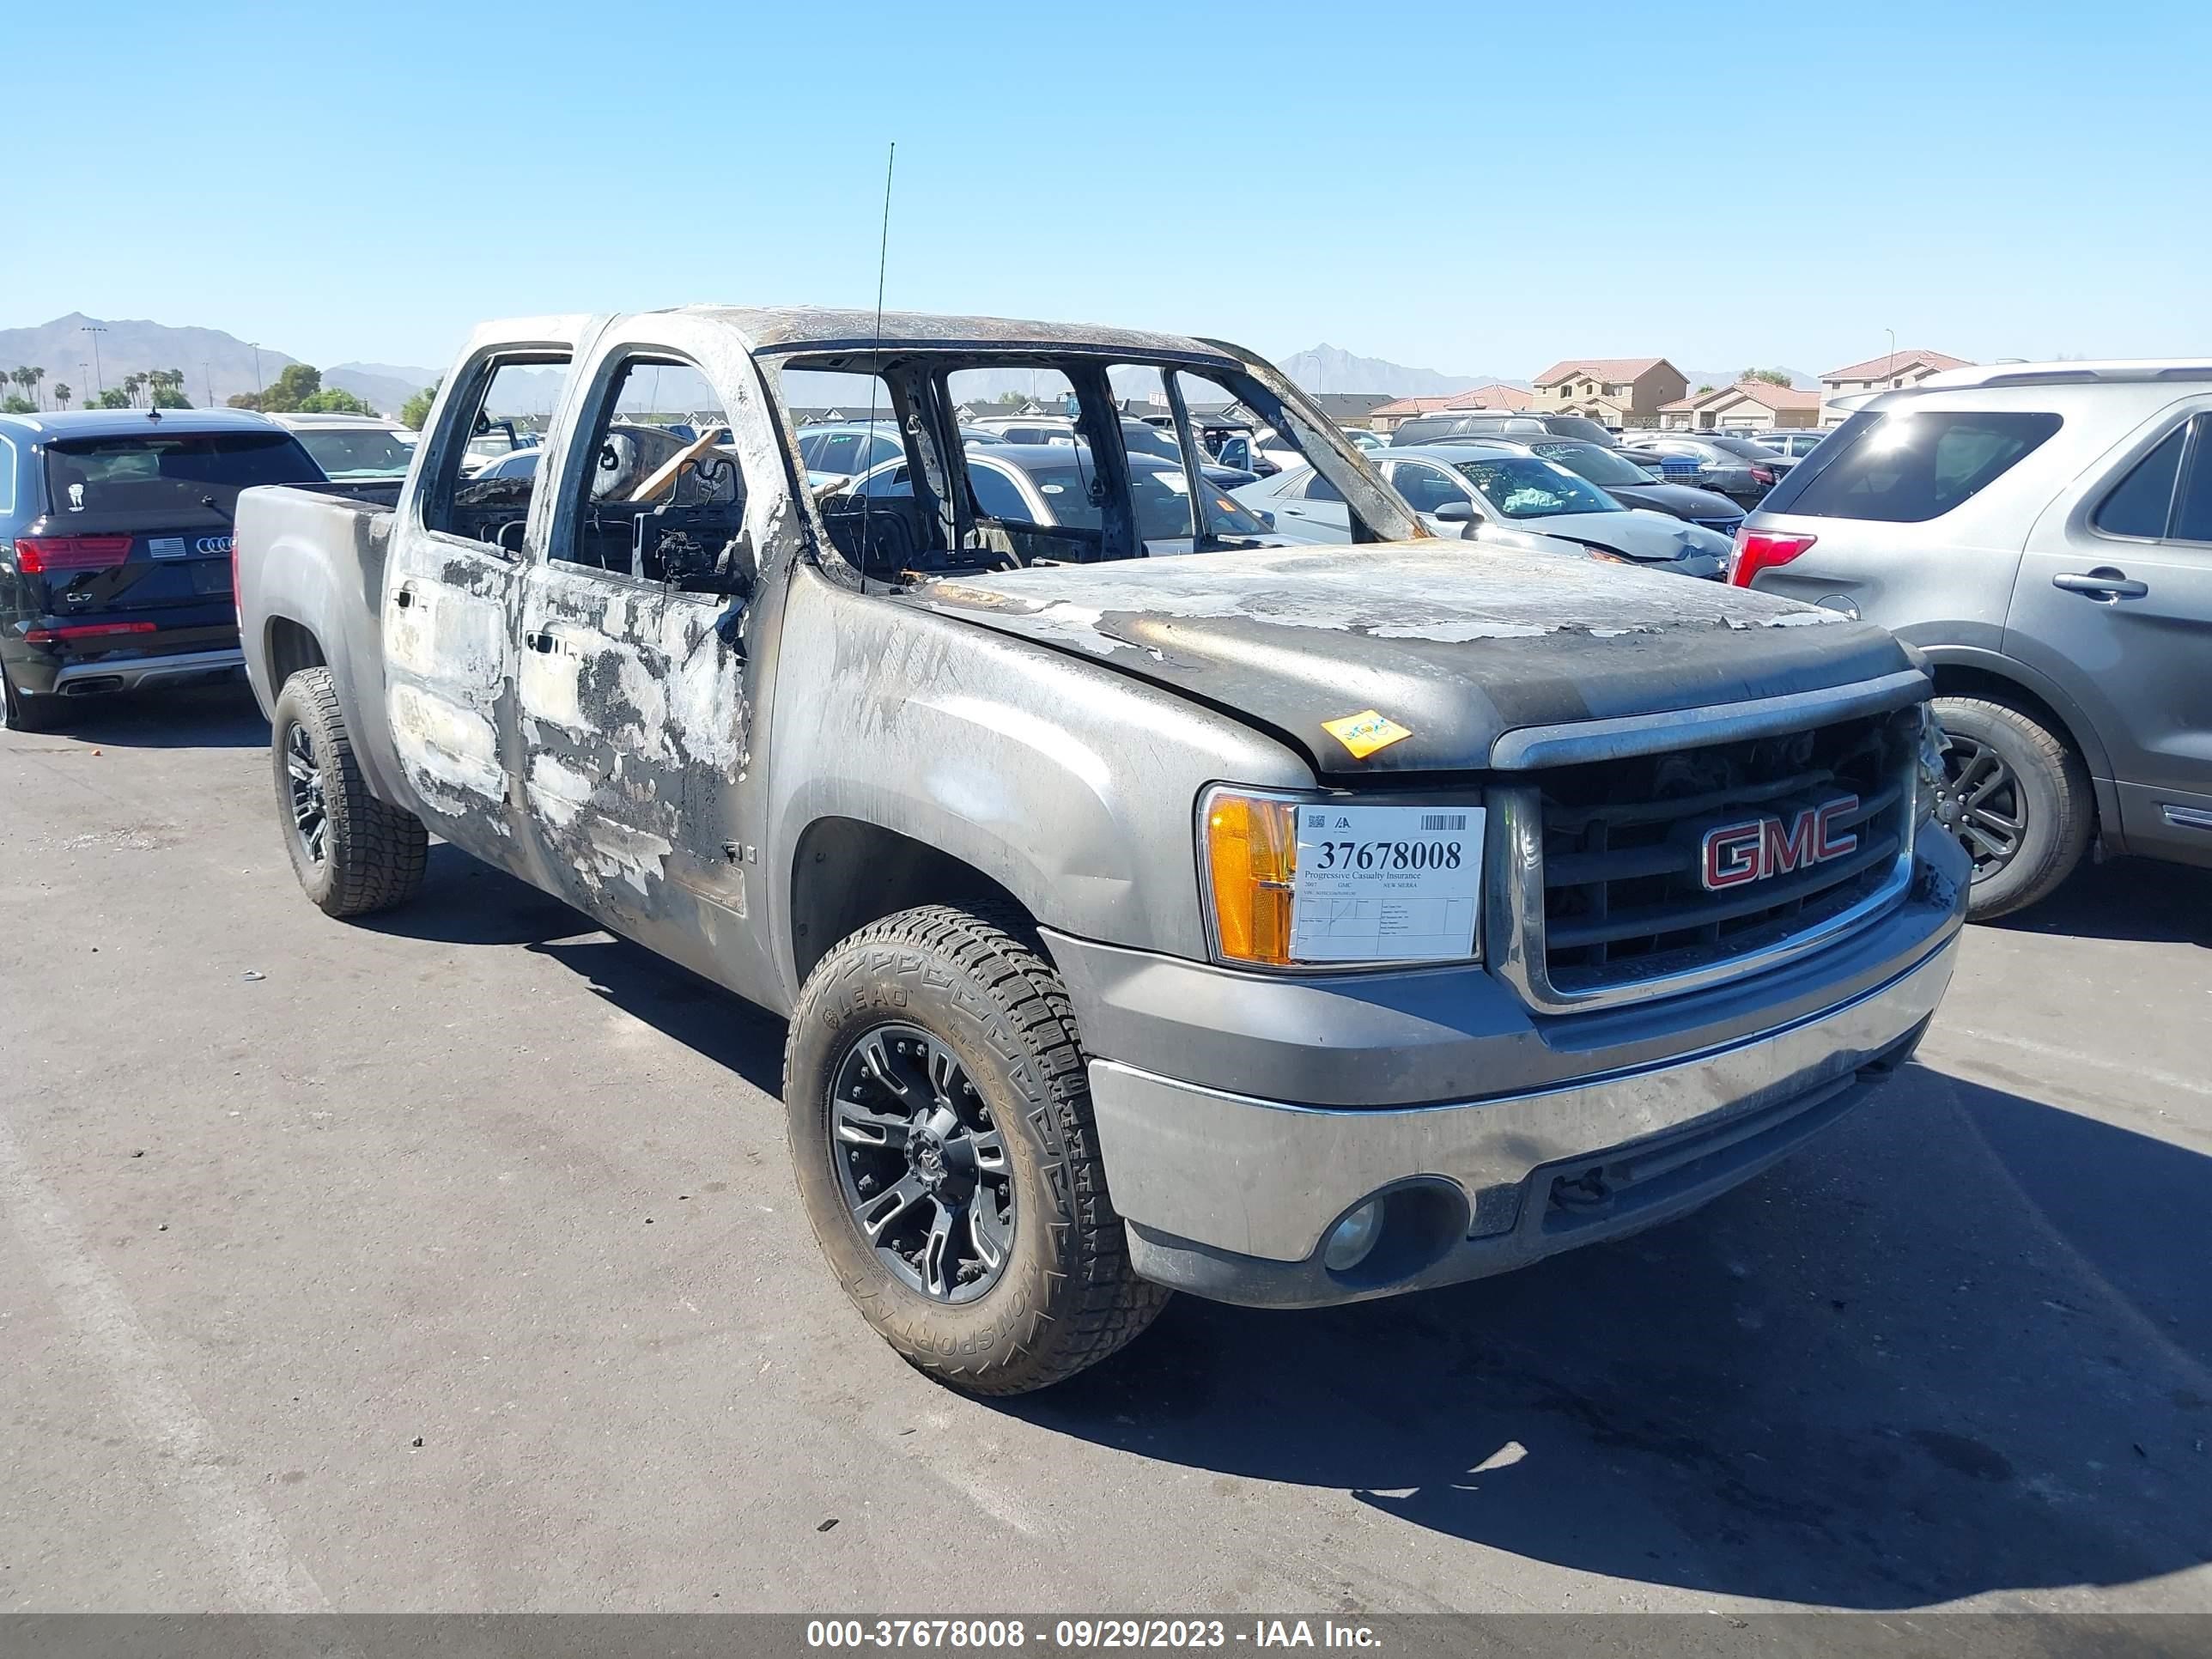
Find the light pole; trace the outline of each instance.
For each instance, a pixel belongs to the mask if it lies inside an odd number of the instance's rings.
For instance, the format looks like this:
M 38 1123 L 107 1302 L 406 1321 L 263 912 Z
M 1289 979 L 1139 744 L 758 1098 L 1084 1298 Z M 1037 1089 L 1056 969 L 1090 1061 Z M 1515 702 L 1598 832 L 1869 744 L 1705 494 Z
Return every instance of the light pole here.
M 264 389 L 263 382 L 258 342 L 250 343 L 253 349 L 258 398 Z
M 1894 329 L 1888 329 L 1885 331 L 1888 339 L 1889 349 L 1886 364 L 1884 380 L 1891 379 L 1894 368 L 1895 347 L 1894 343 L 1895 333 Z
M 212 388 L 211 365 L 209 362 L 204 360 L 203 365 L 204 377 L 204 385 L 208 407 L 214 408 L 215 403 Z
M 89 323 L 82 326 L 82 330 L 90 337 L 93 356 L 92 367 L 94 379 L 96 393 L 104 394 L 104 384 L 100 379 L 99 360 L 98 335 L 107 331 L 104 325 Z

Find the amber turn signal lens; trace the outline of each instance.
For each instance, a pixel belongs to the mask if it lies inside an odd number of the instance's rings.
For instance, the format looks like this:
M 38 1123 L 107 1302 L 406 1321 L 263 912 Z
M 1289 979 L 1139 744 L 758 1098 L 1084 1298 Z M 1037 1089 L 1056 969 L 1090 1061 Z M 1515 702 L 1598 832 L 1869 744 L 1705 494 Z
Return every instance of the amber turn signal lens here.
M 1292 888 L 1296 863 L 1296 811 L 1294 803 L 1217 790 L 1206 798 L 1203 819 L 1205 855 L 1219 952 L 1224 960 L 1267 965 L 1290 963 Z

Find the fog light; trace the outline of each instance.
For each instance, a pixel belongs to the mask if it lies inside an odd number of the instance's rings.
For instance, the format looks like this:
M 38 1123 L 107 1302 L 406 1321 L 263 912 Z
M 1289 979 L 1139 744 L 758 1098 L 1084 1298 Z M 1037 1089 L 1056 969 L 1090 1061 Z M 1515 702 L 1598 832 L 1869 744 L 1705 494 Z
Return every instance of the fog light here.
M 1325 1267 L 1332 1273 L 1346 1273 L 1356 1267 L 1370 1255 L 1380 1238 L 1383 1217 L 1383 1202 L 1373 1199 L 1353 1210 L 1334 1228 L 1325 1245 L 1322 1259 Z

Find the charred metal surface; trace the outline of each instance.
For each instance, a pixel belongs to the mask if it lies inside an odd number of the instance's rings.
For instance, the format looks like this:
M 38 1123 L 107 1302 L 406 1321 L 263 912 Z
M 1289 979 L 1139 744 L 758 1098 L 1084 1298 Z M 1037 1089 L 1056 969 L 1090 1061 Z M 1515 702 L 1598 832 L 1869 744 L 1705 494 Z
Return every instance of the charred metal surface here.
M 1188 337 L 1153 331 L 998 318 L 886 311 L 880 319 L 871 310 L 815 307 L 697 307 L 685 310 L 740 333 L 757 351 L 898 352 L 915 346 L 941 349 L 969 347 L 993 352 L 1025 347 L 1052 352 L 1119 353 L 1177 358 L 1200 368 L 1231 366 L 1237 358 L 1219 348 Z
M 1272 549 L 1077 568 L 1037 568 L 931 582 L 902 601 L 1085 657 L 1245 717 L 1291 740 L 1319 770 L 1337 774 L 1485 768 L 1498 736 L 1518 726 L 1662 711 L 1848 684 L 1910 666 L 1900 647 L 1881 629 L 1764 594 L 1540 553 L 1483 549 L 1435 539 L 1364 548 Z M 1413 737 L 1358 761 L 1321 724 L 1372 707 L 1413 732 Z
M 769 770 L 770 844 L 781 877 L 765 896 L 795 916 L 809 909 L 808 887 L 854 880 L 859 873 L 799 857 L 809 826 L 833 818 L 890 826 L 973 867 L 1052 927 L 1188 957 L 1205 955 L 1191 817 L 1200 789 L 1222 777 L 1285 788 L 1310 783 L 1311 773 L 1292 753 L 1241 721 L 1095 662 L 1076 660 L 923 611 L 885 603 L 802 569 L 791 586 L 773 696 L 778 736 Z
M 686 813 L 716 780 L 743 778 L 748 761 L 749 720 L 739 658 L 720 626 L 735 605 L 551 568 L 526 585 L 516 684 L 517 708 L 528 766 L 520 782 L 533 831 L 590 906 L 638 926 L 649 919 L 658 884 L 674 879 L 745 913 L 743 872 L 732 866 L 725 876 L 720 827 Z

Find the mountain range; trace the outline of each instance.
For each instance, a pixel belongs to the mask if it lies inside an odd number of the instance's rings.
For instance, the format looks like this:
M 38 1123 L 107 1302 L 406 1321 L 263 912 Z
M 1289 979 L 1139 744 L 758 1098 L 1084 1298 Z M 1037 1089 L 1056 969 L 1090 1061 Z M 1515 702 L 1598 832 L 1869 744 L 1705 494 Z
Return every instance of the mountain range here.
M 1527 389 L 1529 382 L 1494 374 L 1455 374 L 1357 355 L 1324 343 L 1279 359 L 1278 366 L 1294 383 L 1310 392 L 1389 394 L 1395 397 L 1444 397 L 1482 385 L 1502 384 Z
M 119 386 L 128 375 L 158 369 L 179 369 L 185 374 L 185 394 L 195 405 L 222 404 L 232 395 L 256 391 L 298 358 L 270 346 L 258 346 L 218 329 L 172 325 L 144 319 L 100 319 L 73 313 L 37 326 L 0 329 L 0 373 L 22 364 L 46 370 L 39 393 L 51 407 L 58 386 L 68 386 L 76 404 L 88 392 Z M 434 380 L 438 372 L 380 364 L 349 363 L 325 368 L 323 383 L 351 392 L 383 413 L 395 412 L 414 392 Z

